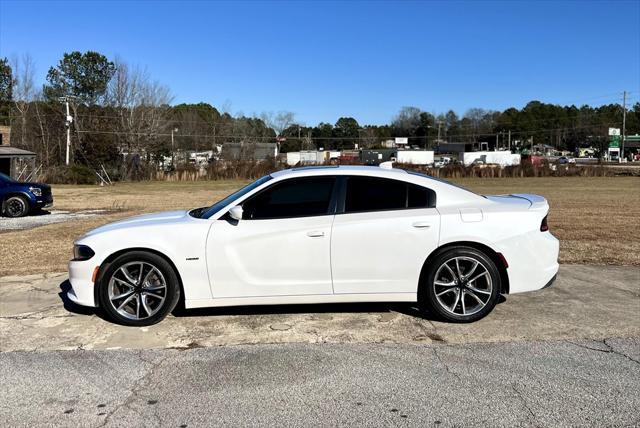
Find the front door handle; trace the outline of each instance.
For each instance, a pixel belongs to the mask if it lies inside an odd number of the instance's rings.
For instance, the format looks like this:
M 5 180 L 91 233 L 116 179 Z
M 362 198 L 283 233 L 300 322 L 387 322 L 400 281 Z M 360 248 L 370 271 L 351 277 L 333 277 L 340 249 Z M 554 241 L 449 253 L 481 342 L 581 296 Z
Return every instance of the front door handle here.
M 418 228 L 428 228 L 432 225 L 428 222 L 414 222 L 412 225 L 413 227 Z
M 322 237 L 324 236 L 324 232 L 322 231 L 309 231 L 308 233 L 307 231 L 307 236 L 310 237 Z

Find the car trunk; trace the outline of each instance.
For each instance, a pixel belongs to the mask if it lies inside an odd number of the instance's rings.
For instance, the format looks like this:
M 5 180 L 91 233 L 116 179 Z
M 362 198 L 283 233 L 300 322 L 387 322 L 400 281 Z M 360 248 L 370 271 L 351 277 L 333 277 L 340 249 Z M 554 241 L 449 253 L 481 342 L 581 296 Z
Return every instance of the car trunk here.
M 519 207 L 523 209 L 542 211 L 548 210 L 548 202 L 544 197 L 532 194 L 512 194 L 508 195 L 497 195 L 487 196 L 487 199 L 498 203 L 512 205 L 514 208 Z

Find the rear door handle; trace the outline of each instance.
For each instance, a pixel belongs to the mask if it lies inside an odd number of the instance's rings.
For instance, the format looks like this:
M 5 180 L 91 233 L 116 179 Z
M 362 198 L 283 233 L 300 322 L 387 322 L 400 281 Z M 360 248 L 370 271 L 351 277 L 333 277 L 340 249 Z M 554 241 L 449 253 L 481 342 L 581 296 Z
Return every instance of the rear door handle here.
M 308 233 L 307 231 L 307 236 L 310 237 L 322 237 L 324 236 L 324 232 L 322 231 L 309 231 Z
M 430 223 L 426 222 L 414 222 L 412 225 L 413 227 L 418 228 L 428 228 L 432 225 Z

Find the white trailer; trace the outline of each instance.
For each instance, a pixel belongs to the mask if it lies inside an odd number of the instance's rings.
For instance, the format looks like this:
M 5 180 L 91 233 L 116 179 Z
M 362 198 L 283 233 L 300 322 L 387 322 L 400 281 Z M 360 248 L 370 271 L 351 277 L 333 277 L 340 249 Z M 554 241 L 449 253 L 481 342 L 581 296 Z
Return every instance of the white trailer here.
M 468 167 L 478 161 L 485 164 L 497 164 L 503 166 L 519 165 L 521 161 L 521 154 L 513 154 L 509 151 L 480 151 L 476 152 L 465 152 L 463 155 L 463 164 Z
M 298 164 L 321 164 L 325 162 L 325 151 L 300 151 L 298 152 L 288 152 L 286 161 L 288 166 L 294 166 Z
M 400 150 L 397 152 L 396 161 L 399 163 L 403 163 L 417 165 L 428 165 L 434 163 L 434 151 L 416 150 Z

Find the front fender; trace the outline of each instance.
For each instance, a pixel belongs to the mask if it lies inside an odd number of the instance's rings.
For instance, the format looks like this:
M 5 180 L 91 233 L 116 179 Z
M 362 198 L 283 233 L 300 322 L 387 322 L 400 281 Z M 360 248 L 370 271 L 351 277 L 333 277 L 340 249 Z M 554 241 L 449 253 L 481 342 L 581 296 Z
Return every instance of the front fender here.
M 92 248 L 95 253 L 93 258 L 85 263 L 91 262 L 93 268 L 101 266 L 107 261 L 124 252 L 136 250 L 147 250 L 157 253 L 166 258 L 174 265 L 182 282 L 185 300 L 198 299 L 211 299 L 212 295 L 207 272 L 205 244 L 209 223 L 190 227 L 141 228 L 121 229 L 87 236 L 78 240 L 76 244 L 86 245 Z

